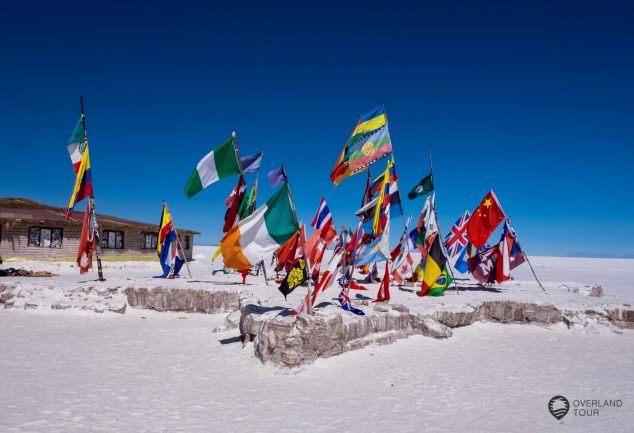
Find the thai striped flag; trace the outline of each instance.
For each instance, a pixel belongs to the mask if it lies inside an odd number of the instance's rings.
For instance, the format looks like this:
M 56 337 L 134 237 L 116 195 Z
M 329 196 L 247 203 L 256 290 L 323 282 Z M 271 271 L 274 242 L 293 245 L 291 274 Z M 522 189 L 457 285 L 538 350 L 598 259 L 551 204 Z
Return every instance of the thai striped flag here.
M 323 197 L 322 197 L 318 211 L 314 219 L 311 224 L 311 226 L 318 230 L 320 230 L 325 227 L 328 223 L 332 221 L 332 215 Z

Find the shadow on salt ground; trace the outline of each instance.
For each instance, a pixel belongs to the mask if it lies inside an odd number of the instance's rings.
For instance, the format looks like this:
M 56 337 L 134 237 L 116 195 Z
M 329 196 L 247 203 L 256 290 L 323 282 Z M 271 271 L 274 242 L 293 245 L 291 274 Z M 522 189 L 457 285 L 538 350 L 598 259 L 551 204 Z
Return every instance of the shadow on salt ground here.
M 203 280 L 188 280 L 187 283 L 205 283 L 217 285 L 232 285 L 251 286 L 254 284 L 250 283 L 246 283 L 244 284 L 237 282 L 217 281 Z
M 457 286 L 457 287 L 459 291 L 476 292 L 502 293 L 502 290 L 496 287 L 491 286 L 477 285 L 475 286 Z
M 410 293 L 414 293 L 418 291 L 419 290 L 414 289 L 410 289 L 403 287 L 398 287 L 398 290 L 401 291 Z
M 373 300 L 373 298 L 360 294 L 356 294 L 355 297 L 355 299 L 364 300 Z
M 233 337 L 217 340 L 221 343 L 219 344 L 225 345 L 229 344 L 240 343 L 243 341 L 243 337 L 241 336 L 236 336 L 234 337 Z

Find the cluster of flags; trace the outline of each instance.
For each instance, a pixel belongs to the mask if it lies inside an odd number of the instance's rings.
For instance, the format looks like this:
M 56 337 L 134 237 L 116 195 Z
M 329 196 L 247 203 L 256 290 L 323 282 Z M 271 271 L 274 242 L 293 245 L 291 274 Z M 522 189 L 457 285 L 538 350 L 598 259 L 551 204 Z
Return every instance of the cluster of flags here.
M 356 314 L 363 314 L 350 300 L 349 290 L 367 290 L 352 278 L 355 268 L 373 265 L 366 282 L 380 281 L 376 263 L 386 262 L 375 302 L 390 301 L 390 280 L 401 286 L 407 281 L 421 283 L 418 296 L 440 296 L 452 284 L 454 272 L 469 273 L 480 283 L 502 282 L 511 278 L 510 271 L 527 260 L 520 246 L 517 236 L 493 191 L 489 192 L 473 212 L 465 211 L 442 239 L 437 217 L 433 173 L 424 177 L 406 194 L 411 201 L 424 196 L 423 206 L 414 228 L 410 229 L 411 215 L 405 223 L 385 106 L 381 105 L 360 117 L 331 172 L 330 179 L 336 185 L 353 175 L 367 170 L 368 175 L 360 206 L 355 214 L 360 218 L 356 230 L 336 230 L 333 216 L 325 199 L 321 198 L 312 224 L 312 233 L 307 237 L 307 228 L 298 221 L 287 175 L 283 165 L 267 173 L 268 183 L 276 190 L 264 204 L 257 208 L 258 178 L 263 156 L 263 151 L 240 157 L 235 134 L 200 160 L 185 184 L 184 193 L 190 199 L 215 182 L 238 175 L 238 181 L 225 202 L 226 210 L 222 230 L 224 234 L 213 259 L 222 255 L 224 266 L 242 272 L 245 277 L 248 270 L 256 266 L 264 266 L 263 260 L 272 256 L 277 262 L 276 271 L 286 271 L 286 276 L 280 281 L 279 290 L 285 297 L 301 285 L 308 284 L 308 292 L 294 313 L 299 314 L 311 309 L 319 294 L 338 283 L 340 290 L 338 298 L 342 308 Z M 94 194 L 83 113 L 67 146 L 76 177 L 72 194 L 67 207 L 67 215 L 71 214 L 76 204 Z M 180 243 L 173 220 L 164 201 L 158 234 L 157 251 L 164 278 L 175 278 L 186 261 L 179 254 Z M 92 252 L 98 245 L 99 234 L 92 198 L 87 204 L 77 261 L 82 274 L 92 267 Z M 403 217 L 403 232 L 396 247 L 390 248 L 390 222 Z M 373 179 L 370 174 L 369 166 L 390 155 L 382 172 Z M 503 221 L 504 225 L 500 241 L 491 247 L 488 239 Z M 325 252 L 330 246 L 334 247 L 332 256 L 324 263 Z M 247 183 L 246 174 L 256 174 L 251 188 Z M 421 262 L 414 262 L 413 251 L 421 253 Z

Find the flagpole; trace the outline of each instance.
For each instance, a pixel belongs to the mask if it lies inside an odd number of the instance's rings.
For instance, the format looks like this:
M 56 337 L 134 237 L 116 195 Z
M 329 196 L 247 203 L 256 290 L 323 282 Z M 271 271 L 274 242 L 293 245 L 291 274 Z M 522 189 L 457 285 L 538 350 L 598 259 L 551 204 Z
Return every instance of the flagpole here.
M 511 228 L 510 223 L 510 218 L 506 217 L 509 227 L 512 231 L 516 239 L 516 241 L 520 246 L 520 248 L 524 257 L 529 265 L 530 268 L 533 275 L 539 286 L 543 291 L 545 293 L 547 293 L 545 289 L 538 278 L 530 261 L 528 257 L 525 253 L 523 248 L 522 247 L 516 232 Z
M 179 235 L 178 234 L 175 222 L 172 216 L 166 203 L 166 200 L 163 200 L 163 203 L 166 210 L 172 221 L 173 228 L 175 232 L 177 239 L 177 243 L 178 247 L 183 255 L 183 256 L 185 263 L 190 278 L 191 280 L 192 276 L 188 262 L 183 248 L 181 244 Z
M 308 275 L 307 296 L 308 294 L 307 303 L 307 311 L 309 315 L 313 315 L 313 310 L 311 293 L 312 277 L 310 270 L 310 265 L 308 255 L 305 246 L 305 240 L 300 227 L 299 239 L 302 249 L 306 263 L 307 270 Z M 290 186 L 284 165 L 281 167 L 287 186 L 289 199 L 294 216 L 299 225 L 299 221 L 294 203 Z
M 260 262 L 260 266 L 263 272 L 265 280 L 265 284 L 269 287 L 269 283 L 267 274 L 264 261 L 262 259 Z M 259 168 L 256 173 L 256 178 L 255 185 L 256 187 L 260 184 L 258 183 L 259 175 Z M 257 199 L 257 188 L 256 188 L 254 194 Z M 255 205 L 256 199 L 252 205 L 254 209 L 256 207 Z M 263 157 L 263 153 L 262 151 L 262 155 Z
M 94 218 L 95 230 L 94 234 L 96 243 L 95 248 L 95 252 L 97 260 L 98 276 L 98 281 L 105 281 L 103 274 L 101 258 L 101 246 L 100 237 L 96 215 L 95 203 L 94 198 L 94 192 L 90 194 L 89 201 L 89 208 L 92 214 L 92 218 Z M 83 96 L 80 95 L 80 101 L 81 115 L 82 125 L 84 144 L 84 150 L 88 144 L 87 133 L 86 129 L 85 114 L 84 107 Z
M 458 286 L 457 286 L 450 261 L 449 260 L 449 256 L 442 241 L 441 230 L 439 220 L 436 209 L 435 200 L 435 196 L 432 205 L 432 207 L 438 229 L 438 234 L 440 241 L 439 243 L 443 252 L 445 255 L 447 263 L 447 268 L 452 279 L 453 284 L 457 294 L 459 294 Z M 431 146 L 428 146 L 429 162 L 430 172 L 432 183 L 434 187 L 434 195 L 436 191 L 436 185 L 434 181 L 433 174 L 432 159 Z

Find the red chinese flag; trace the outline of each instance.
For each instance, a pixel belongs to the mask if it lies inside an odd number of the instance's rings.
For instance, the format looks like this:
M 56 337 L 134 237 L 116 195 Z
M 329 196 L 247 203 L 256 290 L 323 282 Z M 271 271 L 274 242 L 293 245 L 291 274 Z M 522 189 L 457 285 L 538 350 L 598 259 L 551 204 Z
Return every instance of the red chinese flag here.
M 474 211 L 467 224 L 467 229 L 468 241 L 482 251 L 485 244 L 488 239 L 505 217 L 505 215 L 492 189 Z

